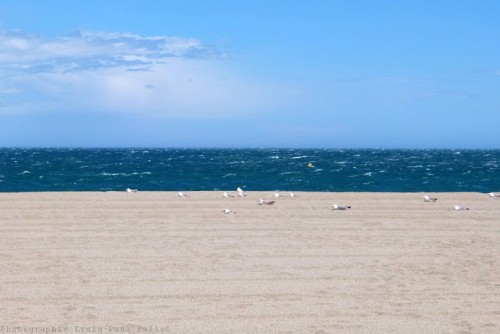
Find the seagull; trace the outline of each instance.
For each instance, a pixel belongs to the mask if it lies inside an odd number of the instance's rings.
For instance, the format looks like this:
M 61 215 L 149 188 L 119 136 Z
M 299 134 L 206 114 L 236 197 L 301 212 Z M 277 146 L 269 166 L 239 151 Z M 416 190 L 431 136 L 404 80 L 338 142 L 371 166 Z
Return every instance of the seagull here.
M 182 198 L 190 197 L 182 192 L 178 192 L 178 197 L 184 197 Z
M 128 193 L 138 192 L 138 190 L 137 189 L 133 189 L 127 188 L 126 191 Z
M 454 210 L 456 211 L 469 210 L 469 208 L 465 208 L 458 205 L 454 205 Z
M 290 192 L 289 195 L 289 197 L 293 198 L 294 197 L 298 197 L 292 192 Z
M 223 209 L 222 212 L 225 214 L 236 214 L 236 212 L 226 208 L 227 209 Z
M 227 191 L 226 193 L 225 191 L 222 196 L 225 198 L 234 197 L 234 195 L 228 195 Z
M 351 206 L 346 206 L 335 204 L 332 205 L 334 211 L 335 210 L 346 210 L 351 208 Z
M 261 205 L 272 205 L 276 202 L 274 201 L 264 201 L 263 199 L 259 199 L 258 204 Z
M 238 196 L 238 197 L 242 197 L 246 196 L 246 195 L 240 187 L 237 188 Z
M 275 192 L 274 195 L 275 198 L 279 198 L 281 195 L 277 192 Z
M 491 191 L 488 195 L 491 197 L 499 197 L 500 199 L 500 194 L 496 194 L 492 192 Z
M 424 202 L 436 202 L 437 200 L 438 199 L 434 197 L 430 197 L 426 195 L 424 197 L 423 195 Z

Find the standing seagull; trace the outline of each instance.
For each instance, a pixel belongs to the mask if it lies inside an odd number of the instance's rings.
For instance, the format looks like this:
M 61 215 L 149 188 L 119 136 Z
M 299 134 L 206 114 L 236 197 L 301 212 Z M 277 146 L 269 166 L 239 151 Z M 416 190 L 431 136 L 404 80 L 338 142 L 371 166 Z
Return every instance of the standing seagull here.
M 178 192 L 178 197 L 181 197 L 183 198 L 190 197 L 182 192 Z
M 225 191 L 222 196 L 225 198 L 234 197 L 234 195 L 228 195 L 227 191 L 226 193 Z
M 434 197 L 430 197 L 426 195 L 424 197 L 423 195 L 424 202 L 436 202 L 437 200 L 438 199 Z
M 240 187 L 237 188 L 238 197 L 242 197 L 246 196 L 246 195 Z
M 457 211 L 469 210 L 469 208 L 462 207 L 458 205 L 454 205 L 454 210 Z
M 225 209 L 221 211 L 225 214 L 236 214 L 236 212 L 226 208 L 227 209 Z

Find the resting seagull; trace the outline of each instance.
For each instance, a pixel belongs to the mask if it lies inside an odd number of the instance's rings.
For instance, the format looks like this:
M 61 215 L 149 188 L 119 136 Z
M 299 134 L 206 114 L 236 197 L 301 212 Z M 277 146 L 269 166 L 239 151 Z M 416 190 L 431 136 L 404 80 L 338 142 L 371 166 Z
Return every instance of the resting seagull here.
M 183 198 L 190 197 L 182 192 L 178 192 L 178 197 L 181 197 Z
M 228 195 L 227 191 L 226 193 L 225 191 L 222 196 L 225 198 L 234 197 L 234 195 Z
M 259 199 L 258 204 L 261 205 L 272 205 L 276 202 L 274 201 L 264 201 L 263 199 Z
M 351 208 L 351 206 L 346 206 L 335 204 L 332 205 L 334 211 L 335 210 L 346 210 Z
M 458 205 L 454 205 L 454 210 L 457 211 L 469 210 L 469 208 L 462 207 Z
M 133 189 L 127 188 L 126 191 L 128 193 L 134 193 L 139 191 L 137 189 Z
M 496 197 L 500 198 L 500 194 L 496 194 L 492 192 L 491 191 L 488 195 L 491 197 Z
M 236 212 L 226 208 L 227 209 L 225 209 L 221 211 L 225 214 L 236 214 Z
M 434 197 L 430 197 L 426 195 L 427 196 L 423 196 L 424 202 L 436 202 L 437 200 L 438 199 Z

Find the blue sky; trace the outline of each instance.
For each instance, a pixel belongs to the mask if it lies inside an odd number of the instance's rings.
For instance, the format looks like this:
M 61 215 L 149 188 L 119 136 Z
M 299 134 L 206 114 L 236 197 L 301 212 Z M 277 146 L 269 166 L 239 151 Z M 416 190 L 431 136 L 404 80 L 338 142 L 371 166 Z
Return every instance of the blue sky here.
M 339 1 L 335 0 L 301 1 L 88 0 L 82 1 L 52 0 L 0 0 L 0 146 L 157 147 L 322 147 L 345 148 L 500 148 L 500 1 L 422 0 Z

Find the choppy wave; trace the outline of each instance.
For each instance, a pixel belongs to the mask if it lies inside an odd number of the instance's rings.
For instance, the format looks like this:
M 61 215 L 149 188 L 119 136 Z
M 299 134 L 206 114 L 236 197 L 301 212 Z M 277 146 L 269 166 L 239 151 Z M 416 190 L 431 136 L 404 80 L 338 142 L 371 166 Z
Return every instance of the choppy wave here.
M 0 192 L 32 191 L 89 191 L 122 190 L 128 187 L 143 190 L 201 190 L 232 189 L 243 187 L 247 190 L 343 191 L 380 191 L 384 192 L 429 191 L 477 191 L 481 192 L 500 191 L 500 150 L 346 150 L 324 149 L 99 149 L 30 149 L 6 148 L 0 150 Z M 310 162 L 315 167 L 307 167 Z

